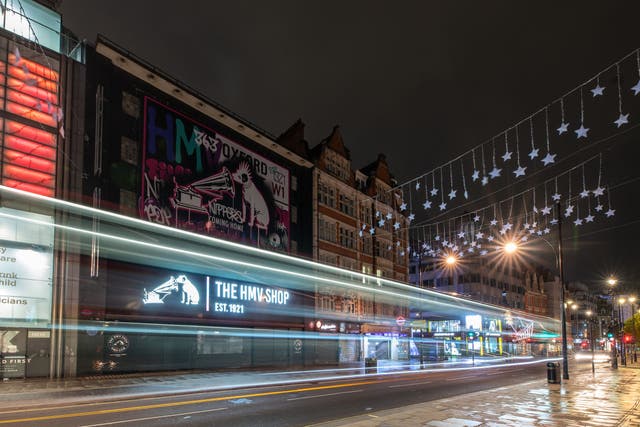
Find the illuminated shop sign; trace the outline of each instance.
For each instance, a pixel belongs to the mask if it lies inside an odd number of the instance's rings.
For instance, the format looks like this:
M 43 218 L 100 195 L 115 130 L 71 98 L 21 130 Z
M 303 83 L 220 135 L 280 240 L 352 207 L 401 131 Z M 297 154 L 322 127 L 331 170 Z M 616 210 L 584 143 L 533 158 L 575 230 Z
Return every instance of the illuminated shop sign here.
M 281 250 L 288 250 L 290 221 L 289 193 L 289 170 L 251 151 L 220 133 L 149 98 L 145 98 L 144 137 L 141 216 L 147 220 L 233 240 L 244 241 Z
M 0 325 L 47 325 L 51 318 L 52 275 L 53 269 L 53 227 L 47 225 L 52 223 L 52 219 L 47 216 L 5 208 L 0 208 Z M 38 224 L 27 221 L 31 219 L 38 220 Z
M 270 306 L 281 306 L 288 305 L 292 297 L 290 292 L 286 289 L 233 281 L 207 276 L 180 274 L 170 277 L 165 281 L 148 289 L 142 288 L 141 299 L 143 306 L 161 306 L 180 307 L 184 311 L 186 306 L 193 306 L 191 310 L 195 313 L 204 311 L 206 313 L 241 315 L 252 311 L 260 311 L 266 309 Z

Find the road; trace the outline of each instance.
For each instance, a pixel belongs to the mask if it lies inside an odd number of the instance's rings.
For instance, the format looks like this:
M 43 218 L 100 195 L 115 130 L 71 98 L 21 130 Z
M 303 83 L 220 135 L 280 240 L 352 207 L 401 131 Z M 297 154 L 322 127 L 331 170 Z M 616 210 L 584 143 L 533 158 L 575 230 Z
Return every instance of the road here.
M 116 426 L 121 425 L 158 427 L 179 425 L 202 426 L 303 426 L 442 398 L 455 395 L 525 382 L 534 379 L 546 378 L 546 365 L 542 363 L 531 364 L 510 364 L 483 368 L 458 370 L 416 371 L 386 375 L 365 376 L 351 379 L 320 381 L 291 385 L 193 393 L 89 403 L 72 403 L 50 407 L 39 407 L 35 401 L 32 407 L 9 411 L 0 411 L 0 425 L 41 426 Z

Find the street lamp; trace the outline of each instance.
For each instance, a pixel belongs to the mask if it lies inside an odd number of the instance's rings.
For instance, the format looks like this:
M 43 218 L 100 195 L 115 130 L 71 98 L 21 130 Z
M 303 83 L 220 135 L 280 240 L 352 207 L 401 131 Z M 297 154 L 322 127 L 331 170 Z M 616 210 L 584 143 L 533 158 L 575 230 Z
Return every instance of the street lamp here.
M 611 286 L 612 300 L 611 320 L 614 325 L 616 324 L 616 320 L 614 316 L 615 310 L 615 289 L 614 287 L 617 283 L 617 279 L 610 277 L 606 282 Z M 612 354 L 612 369 L 618 369 L 617 354 L 617 333 L 615 333 L 613 337 Z
M 624 325 L 622 315 L 622 304 L 624 304 L 626 300 L 621 297 L 618 301 L 618 311 L 620 330 L 620 334 L 621 356 L 621 364 L 626 367 L 626 348 L 624 340 Z
M 593 334 L 593 329 L 592 324 L 593 326 L 592 317 L 591 319 L 592 311 L 587 309 L 586 313 L 585 313 L 589 320 L 589 339 L 591 348 L 592 358 L 592 373 L 595 374 L 595 361 L 594 363 L 595 356 L 594 344 L 595 345 Z

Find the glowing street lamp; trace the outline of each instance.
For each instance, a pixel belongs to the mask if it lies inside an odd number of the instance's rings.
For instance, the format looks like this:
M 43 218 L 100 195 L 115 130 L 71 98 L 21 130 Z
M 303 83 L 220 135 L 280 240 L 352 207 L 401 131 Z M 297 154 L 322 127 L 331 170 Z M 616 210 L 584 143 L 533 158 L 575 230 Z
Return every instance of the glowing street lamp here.
M 510 241 L 504 245 L 504 251 L 509 254 L 511 254 L 515 253 L 518 249 L 518 245 L 514 241 Z
M 615 277 L 610 277 L 607 281 L 608 284 L 612 286 L 616 285 L 617 283 L 617 279 L 613 278 Z
M 457 262 L 457 258 L 455 255 L 451 254 L 445 258 L 445 261 L 448 266 L 452 266 L 456 264 Z

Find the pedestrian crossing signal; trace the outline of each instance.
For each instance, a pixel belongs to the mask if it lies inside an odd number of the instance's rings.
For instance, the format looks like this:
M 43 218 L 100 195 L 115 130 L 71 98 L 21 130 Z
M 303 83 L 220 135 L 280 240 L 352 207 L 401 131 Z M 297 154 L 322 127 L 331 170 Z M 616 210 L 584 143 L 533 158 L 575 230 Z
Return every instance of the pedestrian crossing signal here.
M 467 335 L 468 340 L 472 341 L 477 337 L 477 333 L 474 331 L 469 331 L 468 330 Z

